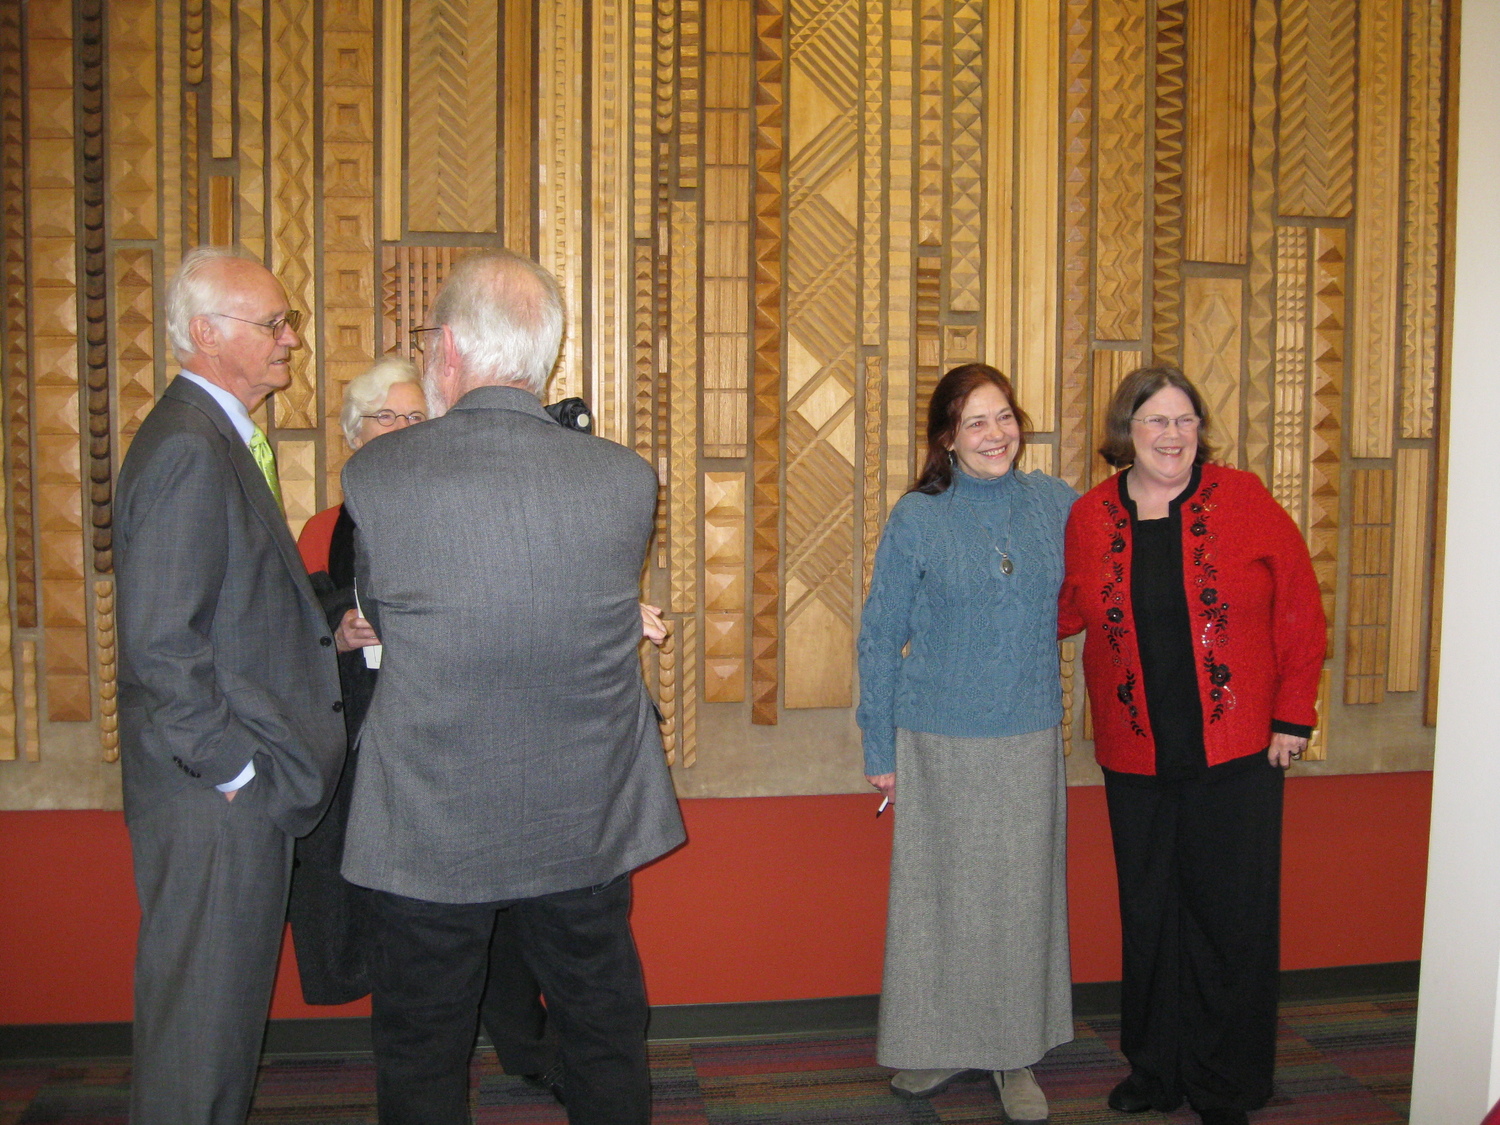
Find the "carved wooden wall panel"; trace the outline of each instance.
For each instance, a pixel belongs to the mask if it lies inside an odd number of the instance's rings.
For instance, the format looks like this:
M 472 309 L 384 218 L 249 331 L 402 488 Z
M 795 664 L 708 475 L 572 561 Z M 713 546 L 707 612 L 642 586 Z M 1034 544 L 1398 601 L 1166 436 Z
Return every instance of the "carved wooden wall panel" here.
M 1188 72 L 1186 162 L 1184 185 L 1186 208 L 1184 257 L 1194 261 L 1239 264 L 1245 262 L 1250 128 L 1251 0 L 1188 0 Z
M 107 757 L 117 736 L 110 508 L 115 467 L 174 366 L 162 330 L 165 285 L 185 249 L 206 238 L 235 240 L 267 260 L 307 319 L 293 386 L 266 410 L 292 526 L 336 500 L 345 445 L 336 421 L 345 383 L 382 353 L 405 354 L 451 264 L 469 248 L 503 243 L 538 258 L 558 275 L 568 307 L 567 351 L 548 397 L 585 396 L 600 434 L 635 448 L 657 472 L 662 502 L 641 594 L 669 609 L 672 641 L 642 654 L 683 790 L 700 795 L 859 787 L 854 658 L 860 608 L 887 513 L 913 479 L 931 386 L 955 362 L 984 359 L 1011 374 L 1037 427 L 1024 462 L 1086 488 L 1111 472 L 1096 455 L 1106 401 L 1127 371 L 1153 359 L 1180 360 L 1208 397 L 1224 459 L 1259 473 L 1305 531 L 1330 622 L 1324 769 L 1370 769 L 1360 732 L 1378 721 L 1417 767 L 1427 743 L 1405 691 L 1430 693 L 1441 403 L 1444 197 L 1448 187 L 1449 0 L 605 0 L 582 6 L 559 0 L 36 0 L 0 4 L 0 344 L 6 487 L 0 602 L 0 759 L 0 806 L 9 770 L 47 766 L 50 740 L 92 730 Z M 1087 715 L 1068 742 L 1087 749 Z
M 1352 258 L 1355 274 L 1350 360 L 1351 427 L 1348 446 L 1352 456 L 1389 458 L 1393 447 L 1397 363 L 1398 277 L 1401 251 L 1400 212 L 1402 179 L 1401 127 L 1402 49 L 1403 12 L 1401 0 L 1360 0 L 1360 41 L 1357 193 L 1359 208 Z

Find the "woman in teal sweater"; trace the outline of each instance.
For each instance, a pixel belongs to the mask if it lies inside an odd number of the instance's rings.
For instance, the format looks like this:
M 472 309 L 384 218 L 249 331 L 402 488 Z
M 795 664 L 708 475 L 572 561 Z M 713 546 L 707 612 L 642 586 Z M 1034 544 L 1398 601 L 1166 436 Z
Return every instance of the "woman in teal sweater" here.
M 878 1053 L 880 1063 L 898 1069 L 890 1084 L 897 1095 L 926 1098 L 959 1080 L 992 1077 L 1012 1122 L 1046 1121 L 1046 1100 L 1029 1067 L 1052 1047 L 1073 1038 L 1065 882 L 1065 785 L 1060 732 L 1062 709 L 1056 638 L 1057 597 L 1063 576 L 1063 532 L 1076 492 L 1044 473 L 1014 469 L 1030 426 L 1005 376 L 989 365 L 967 364 L 946 373 L 929 406 L 927 462 L 912 489 L 893 507 L 879 547 L 859 640 L 861 699 L 859 710 L 868 780 L 897 805 Z

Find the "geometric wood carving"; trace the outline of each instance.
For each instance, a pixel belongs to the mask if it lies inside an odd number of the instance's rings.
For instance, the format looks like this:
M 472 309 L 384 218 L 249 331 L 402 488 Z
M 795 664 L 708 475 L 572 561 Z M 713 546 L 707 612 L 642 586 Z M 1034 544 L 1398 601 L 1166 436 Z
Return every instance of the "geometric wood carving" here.
M 90 632 L 86 604 L 80 415 L 80 325 L 77 313 L 77 222 L 75 213 L 73 21 L 70 9 L 57 5 L 31 9 L 28 30 L 29 183 L 32 208 L 29 247 L 31 267 L 36 504 L 44 645 L 41 656 L 49 719 L 56 721 L 86 721 L 93 715 L 89 669 Z
M 677 720 L 678 706 L 677 683 L 678 653 L 680 630 L 669 633 L 663 643 L 657 647 L 655 663 L 657 667 L 656 702 L 660 718 L 659 726 L 667 765 L 674 765 L 677 761 Z
M 780 565 L 781 376 L 782 208 L 785 31 L 783 0 L 756 0 L 754 241 L 753 254 L 755 263 L 753 463 L 752 722 L 772 726 L 778 721 Z
M 1098 89 L 1096 97 L 1098 160 L 1095 232 L 1095 334 L 1098 339 L 1132 341 L 1141 339 L 1143 314 L 1146 159 L 1146 0 L 1098 0 Z
M 113 462 L 111 451 L 111 410 L 105 184 L 104 127 L 104 16 L 101 0 L 83 0 L 77 6 L 78 39 L 75 66 L 81 157 L 80 166 L 84 261 L 84 387 L 87 422 L 88 498 L 94 569 L 107 574 L 112 569 L 111 548 Z
M 627 320 L 631 275 L 627 163 L 629 132 L 628 47 L 622 27 L 628 11 L 620 2 L 596 5 L 590 33 L 592 86 L 588 111 L 594 123 L 591 168 L 593 211 L 589 255 L 594 327 L 589 358 L 596 434 L 618 442 L 628 442 L 629 410 L 630 344 Z M 529 180 L 513 180 L 507 170 L 502 192 L 505 232 L 514 230 L 511 207 L 513 191 L 522 191 L 529 199 Z M 502 118 L 507 137 L 514 136 L 508 104 L 502 99 Z M 521 61 L 514 58 L 504 72 L 507 84 Z M 742 348 L 748 351 L 748 324 L 741 334 Z M 502 153 L 509 155 L 509 144 L 502 136 Z M 748 270 L 748 241 L 742 258 Z M 521 172 L 529 175 L 529 165 L 522 165 Z M 748 69 L 744 84 L 748 99 Z
M 182 142 L 182 105 L 178 93 L 182 88 L 181 52 L 163 48 L 158 61 L 162 94 L 161 105 L 160 155 L 162 276 L 169 277 L 177 270 L 184 248 L 183 198 L 184 194 L 184 156 Z M 159 6 L 160 44 L 180 43 L 182 32 L 182 6 L 173 2 Z M 253 6 L 263 9 L 263 2 L 253 0 Z M 254 41 L 257 51 L 261 42 L 257 37 Z M 242 80 L 240 93 L 245 94 L 245 85 Z M 197 244 L 195 231 L 191 244 Z M 241 61 L 243 79 L 245 63 Z
M 696 189 L 700 183 L 700 142 L 703 95 L 701 84 L 702 68 L 702 0 L 678 0 L 678 33 L 679 53 L 676 79 L 677 111 L 677 152 L 678 186 L 686 191 Z
M 653 179 L 652 158 L 654 149 L 652 124 L 654 107 L 653 56 L 655 0 L 632 0 L 632 53 L 631 112 L 632 160 L 631 183 L 632 219 L 631 230 L 633 239 L 650 238 L 652 231 L 653 197 L 651 186 Z
M 235 0 L 239 31 L 236 40 L 236 62 L 239 80 L 235 94 L 239 121 L 236 142 L 238 165 L 238 241 L 249 252 L 264 262 L 267 248 L 264 122 L 266 112 L 264 87 L 265 53 L 262 40 L 266 14 L 263 0 Z
M 1239 264 L 1245 262 L 1249 155 L 1250 59 L 1251 45 L 1250 0 L 1190 0 L 1188 18 L 1188 95 L 1185 185 L 1186 217 L 1185 259 L 1197 261 Z
M 1089 392 L 1091 367 L 1089 313 L 1091 268 L 1089 259 L 1092 161 L 1091 143 L 1094 91 L 1091 79 L 1093 67 L 1091 4 L 1086 0 L 1069 0 L 1065 10 L 1065 52 L 1062 307 L 1061 381 L 1058 448 L 1060 477 L 1076 488 L 1082 488 L 1089 471 Z
M 1154 60 L 1155 83 L 1152 268 L 1152 327 L 1151 350 L 1154 363 L 1178 363 L 1182 352 L 1183 308 L 1181 265 L 1183 246 L 1183 195 L 1186 112 L 1186 49 L 1185 26 L 1187 0 L 1158 0 L 1155 27 Z
M 915 111 L 915 52 L 912 8 L 894 4 L 886 13 L 890 57 L 888 99 L 885 104 L 889 132 L 875 144 L 888 143 L 886 174 L 887 195 L 883 199 L 877 186 L 865 183 L 863 206 L 866 224 L 865 268 L 882 259 L 868 240 L 879 242 L 878 221 L 873 218 L 883 207 L 887 244 L 885 259 L 884 339 L 868 339 L 870 318 L 866 318 L 866 345 L 885 347 L 884 490 L 884 509 L 887 513 L 906 490 L 912 477 L 913 447 L 913 395 L 915 327 L 912 316 L 914 289 L 915 216 L 912 197 L 916 174 L 913 129 Z M 881 53 L 878 41 L 866 48 L 864 94 L 867 114 L 879 109 L 879 91 L 871 88 L 884 79 L 870 72 L 881 68 Z M 871 149 L 870 129 L 878 129 L 878 119 L 867 120 L 866 151 Z M 995 286 L 988 287 L 989 300 L 997 300 Z
M 1391 599 L 1392 534 L 1394 473 L 1391 469 L 1354 469 L 1351 475 L 1352 505 L 1350 517 L 1349 572 L 1344 699 L 1345 704 L 1379 704 L 1385 696 Z
M 5 411 L 9 436 L 5 455 L 10 495 L 11 542 L 17 626 L 33 628 L 37 621 L 32 430 L 31 361 L 28 334 L 30 324 L 27 256 L 28 204 L 26 127 L 21 8 L 17 4 L 0 5 L 0 172 L 3 176 L 3 267 L 5 348 L 3 358 Z
M 981 306 L 984 162 L 983 157 L 984 50 L 985 44 L 984 5 L 977 0 L 954 0 L 951 15 L 952 36 L 949 129 L 950 157 L 948 190 L 950 194 L 949 235 L 948 309 L 957 313 L 979 313 Z
M 537 59 L 539 140 L 537 184 L 537 261 L 557 278 L 568 314 L 574 319 L 588 315 L 584 251 L 586 202 L 584 193 L 585 135 L 584 65 L 588 57 L 584 49 L 585 7 L 572 0 L 539 0 L 537 5 L 538 53 Z M 474 89 L 473 97 L 488 96 L 487 115 L 480 130 L 464 135 L 460 143 L 487 157 L 488 206 L 476 195 L 472 197 L 470 231 L 496 231 L 494 155 L 487 138 L 495 136 L 496 111 L 492 59 L 482 54 L 478 59 L 488 67 L 487 96 Z M 561 355 L 549 385 L 548 398 L 585 396 L 579 333 L 569 331 L 564 337 Z M 488 34 L 494 36 L 493 16 L 486 25 Z M 418 98 L 414 79 L 413 105 Z
M 1340 228 L 1318 228 L 1314 233 L 1311 314 L 1311 414 L 1308 427 L 1308 476 L 1306 532 L 1313 566 L 1319 582 L 1331 642 L 1334 621 L 1339 559 L 1341 477 L 1343 450 L 1342 421 L 1344 405 L 1347 271 L 1346 232 Z
M 1421 687 L 1421 666 L 1424 647 L 1422 629 L 1426 587 L 1424 570 L 1428 553 L 1429 491 L 1432 450 L 1404 447 L 1396 453 L 1394 555 L 1389 665 L 1386 688 L 1391 691 L 1415 691 Z
M 750 226 L 750 5 L 748 0 L 709 0 L 706 11 L 703 208 L 704 212 L 703 285 L 703 456 L 736 459 L 746 456 L 749 388 Z
M 1360 6 L 1350 0 L 1283 0 L 1281 38 L 1283 57 L 1280 79 L 1280 213 L 1291 216 L 1342 218 L 1350 213 L 1354 177 L 1356 18 Z
M 410 5 L 408 159 L 408 227 L 415 231 L 484 233 L 496 231 L 497 46 L 498 12 L 496 4 L 465 0 L 413 0 Z M 523 43 L 509 45 L 512 50 L 524 50 Z
M 697 451 L 699 446 L 698 417 L 699 360 L 697 351 L 698 209 L 695 201 L 677 200 L 672 203 L 671 246 L 670 374 L 669 381 L 670 413 L 669 439 L 670 469 L 667 504 L 671 527 L 669 557 L 670 587 L 669 611 L 675 615 L 693 615 L 697 612 L 699 515 Z M 689 655 L 685 643 L 680 651 L 684 676 Z
M 415 359 L 410 334 L 412 329 L 426 326 L 429 311 L 438 291 L 461 252 L 451 247 L 397 247 L 384 247 L 382 254 L 382 355 L 396 354 Z
M 1308 359 L 1309 279 L 1309 231 L 1302 227 L 1280 227 L 1277 234 L 1276 300 L 1276 348 L 1272 464 L 1269 486 L 1274 497 L 1300 527 L 1306 528 L 1305 494 L 1307 403 L 1310 380 Z
M 1433 437 L 1436 366 L 1440 320 L 1438 297 L 1440 263 L 1443 79 L 1443 25 L 1445 4 L 1440 0 L 1413 0 L 1410 12 L 1410 35 L 1406 59 L 1406 152 L 1403 168 L 1405 200 L 1402 227 L 1404 233 L 1401 434 L 1408 439 Z
M 1277 344 L 1275 256 L 1277 252 L 1275 214 L 1277 193 L 1276 170 L 1277 71 L 1278 21 L 1276 0 L 1253 0 L 1252 23 L 1250 114 L 1250 212 L 1248 258 L 1248 297 L 1246 317 L 1247 352 L 1244 393 L 1245 421 L 1244 467 L 1268 480 L 1272 477 L 1271 450 L 1275 386 L 1274 351 Z
M 1016 263 L 1015 160 L 1016 116 L 1020 93 L 1017 78 L 1017 0 L 995 0 L 987 6 L 988 41 L 986 63 L 986 167 L 985 296 L 983 350 L 985 360 L 1008 374 L 1014 374 Z M 894 285 L 894 270 L 900 259 L 896 252 L 904 192 L 897 178 L 896 153 L 910 122 L 896 98 L 910 61 L 902 52 L 902 40 L 911 27 L 909 10 L 894 4 L 889 14 L 891 104 L 888 116 L 892 158 L 889 209 L 885 219 L 892 241 L 892 272 L 887 284 Z M 887 473 L 887 507 L 894 504 L 912 478 L 915 459 L 909 454 L 899 474 Z M 895 293 L 890 294 L 892 336 L 898 320 L 894 312 L 907 306 L 894 304 Z M 890 387 L 890 409 L 896 408 L 896 390 Z
M 330 500 L 340 496 L 339 474 L 348 452 L 339 421 L 345 385 L 369 366 L 376 356 L 374 333 L 376 294 L 375 260 L 376 220 L 374 191 L 375 147 L 375 68 L 376 46 L 374 0 L 343 0 L 325 9 L 320 53 L 323 82 L 323 228 L 322 232 L 324 411 L 326 493 Z M 294 506 L 284 487 L 289 520 Z
M 38 644 L 33 639 L 22 642 L 21 709 L 24 713 L 24 738 L 20 739 L 25 761 L 36 762 L 40 760 L 40 704 L 37 672 L 38 656 Z
M 380 165 L 382 182 L 380 204 L 380 236 L 384 241 L 398 241 L 404 231 L 402 206 L 405 183 L 403 139 L 406 135 L 405 110 L 405 52 L 404 3 L 400 0 L 382 0 L 382 26 L 380 68 Z M 511 155 L 507 144 L 505 154 L 508 159 Z
M 109 84 L 109 175 L 110 235 L 118 239 L 152 239 L 157 235 L 157 43 L 156 0 L 111 0 L 107 7 L 109 26 L 108 78 Z
M 1226 465 L 1238 464 L 1241 381 L 1241 336 L 1242 282 L 1236 278 L 1187 277 L 1183 280 L 1185 329 L 1184 366 L 1203 396 L 1212 424 L 1211 434 L 1217 447 L 1216 459 Z
M 1355 229 L 1352 332 L 1349 391 L 1351 398 L 1349 452 L 1354 457 L 1381 458 L 1390 456 L 1393 440 L 1394 402 L 1397 361 L 1397 285 L 1401 248 L 1399 217 L 1402 181 L 1401 166 L 1402 0 L 1365 0 L 1360 4 L 1358 152 L 1357 186 L 1358 218 Z
M 703 531 L 704 539 L 704 699 L 709 702 L 738 702 L 745 698 L 746 597 L 745 568 L 746 495 L 745 474 L 738 472 L 708 472 L 703 475 L 704 501 Z
M 1070 640 L 1059 642 L 1059 660 L 1062 689 L 1063 716 L 1062 723 L 1062 738 L 1065 755 L 1071 755 L 1073 746 L 1074 711 L 1075 699 L 1075 666 L 1076 642 Z
M 108 578 L 100 578 L 94 584 L 96 658 L 99 675 L 100 730 L 102 756 L 104 761 L 112 762 L 118 759 L 117 691 L 117 670 L 114 605 L 114 581 Z M 8 694 L 9 688 L 6 677 L 0 680 L 0 688 Z M 11 709 L 6 707 L 6 717 Z M 8 660 L 8 644 L 5 652 Z
M 852 697 L 854 512 L 856 443 L 854 347 L 858 338 L 856 201 L 843 193 L 858 183 L 857 82 L 861 57 L 854 19 L 837 17 L 836 9 L 793 3 L 788 79 L 807 94 L 807 128 L 794 135 L 787 152 L 788 224 L 785 396 L 785 600 L 783 705 L 789 708 L 847 707 Z
M 1059 153 L 1061 12 L 1055 0 L 1020 0 L 1017 52 L 1019 112 L 1015 201 L 1017 212 L 1017 321 L 1014 370 L 1009 372 L 1017 395 L 1040 432 L 1055 429 L 1058 309 L 1059 207 Z
M 234 57 L 233 48 L 233 29 L 231 20 L 232 0 L 212 0 L 210 11 L 210 51 L 209 62 L 212 86 L 210 101 L 210 153 L 216 159 L 230 159 L 234 154 L 233 115 L 234 107 L 232 83 Z
M 1103 349 L 1092 352 L 1092 393 L 1090 455 L 1091 477 L 1085 484 L 1090 487 L 1117 472 L 1096 452 L 1104 439 L 1104 418 L 1114 392 L 1126 375 L 1143 364 L 1144 357 L 1141 351 L 1133 349 Z
M 275 442 L 278 478 L 280 484 L 285 515 L 294 537 L 299 534 L 307 520 L 318 511 L 317 494 L 317 445 L 311 441 L 282 439 Z
M 920 419 L 925 423 L 925 411 L 943 371 L 940 325 L 943 267 L 941 259 L 932 255 L 923 255 L 917 259 L 915 283 L 915 313 L 914 332 L 915 354 L 915 400 Z
M 679 660 L 678 669 L 677 746 L 681 755 L 681 763 L 684 768 L 690 768 L 696 763 L 696 709 L 699 697 L 697 670 L 699 643 L 697 618 L 690 616 L 678 621 L 678 640 Z
M 310 0 L 271 0 L 271 41 L 276 45 L 271 64 L 271 268 L 283 286 L 292 307 L 303 311 L 300 335 L 309 344 L 293 353 L 290 385 L 273 398 L 277 429 L 312 429 L 317 427 L 317 356 L 313 344 L 319 339 L 312 188 L 315 176 L 313 144 L 314 108 L 313 5 Z
M 916 100 L 917 168 L 917 224 L 918 246 L 937 249 L 944 241 L 944 209 L 947 175 L 945 156 L 946 110 L 944 94 L 946 86 L 945 64 L 949 56 L 945 41 L 946 5 L 920 5 L 919 10 L 920 41 L 917 47 Z M 793 35 L 794 51 L 798 39 Z
M 860 602 L 867 598 L 871 581 L 875 554 L 884 523 L 885 512 L 882 495 L 881 464 L 881 434 L 884 400 L 881 358 L 877 355 L 865 355 L 864 360 L 864 454 L 861 520 L 861 577 Z

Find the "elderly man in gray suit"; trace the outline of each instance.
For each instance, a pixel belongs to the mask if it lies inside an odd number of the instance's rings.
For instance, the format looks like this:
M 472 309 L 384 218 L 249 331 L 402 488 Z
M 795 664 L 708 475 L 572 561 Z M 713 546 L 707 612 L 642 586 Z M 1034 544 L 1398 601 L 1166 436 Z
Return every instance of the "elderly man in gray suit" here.
M 630 871 L 676 847 L 685 837 L 639 659 L 638 583 L 653 525 L 657 483 L 649 464 L 620 445 L 556 425 L 538 399 L 559 352 L 564 316 L 557 284 L 540 266 L 507 251 L 488 251 L 460 261 L 433 304 L 425 351 L 425 385 L 433 420 L 366 444 L 343 470 L 345 502 L 355 524 L 359 600 L 385 646 L 380 680 L 365 723 L 342 872 L 373 891 L 378 926 L 372 979 L 379 1118 L 384 1125 L 460 1125 L 468 1120 L 468 1064 L 486 968 L 486 948 L 498 909 L 512 910 L 524 958 L 539 982 L 558 1031 L 568 1118 L 575 1125 L 646 1122 L 650 1114 L 644 984 L 629 925 Z
M 286 384 L 298 319 L 277 280 L 258 263 L 230 250 L 204 247 L 187 254 L 167 293 L 167 330 L 183 368 L 139 428 L 122 466 L 115 508 L 120 725 L 125 809 L 142 917 L 137 948 L 131 1115 L 137 1125 L 240 1125 L 247 1118 L 281 940 L 294 838 L 316 824 L 341 767 L 344 740 L 334 642 L 280 510 L 273 457 L 250 412 Z

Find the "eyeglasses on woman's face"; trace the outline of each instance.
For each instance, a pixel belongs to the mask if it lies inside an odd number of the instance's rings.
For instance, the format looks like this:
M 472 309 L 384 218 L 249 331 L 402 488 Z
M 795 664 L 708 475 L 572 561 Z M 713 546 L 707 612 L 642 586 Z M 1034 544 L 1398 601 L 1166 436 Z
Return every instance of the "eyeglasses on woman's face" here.
M 383 428 L 391 428 L 399 422 L 403 425 L 412 425 L 420 423 L 427 419 L 427 414 L 422 411 L 413 411 L 406 413 L 401 413 L 388 409 L 383 409 L 372 414 L 361 415 L 362 418 L 374 421 Z
M 1173 418 L 1158 414 L 1154 414 L 1142 417 L 1134 416 L 1130 420 L 1141 425 L 1146 429 L 1155 433 L 1165 433 L 1170 427 L 1175 425 L 1179 432 L 1188 433 L 1196 431 L 1200 425 L 1201 419 L 1195 414 L 1184 415 Z

